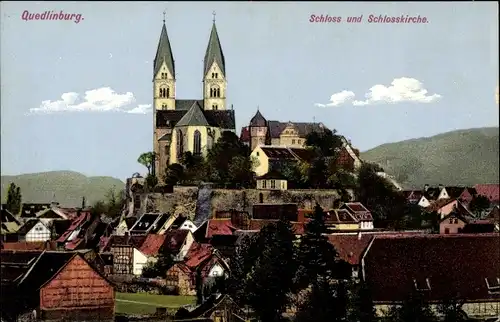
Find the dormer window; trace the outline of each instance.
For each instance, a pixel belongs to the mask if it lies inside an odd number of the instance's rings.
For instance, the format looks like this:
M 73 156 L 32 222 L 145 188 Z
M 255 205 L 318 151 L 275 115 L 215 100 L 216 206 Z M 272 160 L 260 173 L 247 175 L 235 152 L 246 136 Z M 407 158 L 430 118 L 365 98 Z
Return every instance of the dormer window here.
M 431 289 L 431 287 L 429 278 L 426 278 L 425 281 L 417 281 L 417 279 L 414 279 L 414 284 L 416 291 L 423 292 L 432 290 Z
M 489 295 L 490 294 L 500 294 L 500 278 L 498 277 L 494 278 L 485 278 L 485 280 Z

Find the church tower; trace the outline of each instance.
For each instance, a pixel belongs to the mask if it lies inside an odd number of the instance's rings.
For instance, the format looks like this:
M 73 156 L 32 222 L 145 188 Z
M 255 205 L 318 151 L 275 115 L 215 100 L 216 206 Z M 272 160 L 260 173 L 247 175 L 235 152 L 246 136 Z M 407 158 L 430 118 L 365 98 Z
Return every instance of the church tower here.
M 154 101 L 154 110 L 175 110 L 175 67 L 174 60 L 164 18 L 156 55 L 154 61 L 153 85 L 154 95 L 153 93 Z
M 219 39 L 215 22 L 215 12 L 214 14 L 214 18 L 209 40 L 204 59 L 203 93 L 204 101 L 204 110 L 226 110 L 226 91 L 227 85 L 225 64 L 225 60 Z

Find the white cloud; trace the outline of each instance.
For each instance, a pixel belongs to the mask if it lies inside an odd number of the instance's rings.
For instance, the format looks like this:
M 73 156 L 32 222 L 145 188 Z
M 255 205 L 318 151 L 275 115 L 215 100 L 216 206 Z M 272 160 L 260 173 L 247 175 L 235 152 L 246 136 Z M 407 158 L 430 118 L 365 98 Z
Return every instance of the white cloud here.
M 393 80 L 389 86 L 379 84 L 370 88 L 369 92 L 364 95 L 365 100 L 354 100 L 355 95 L 353 92 L 344 90 L 344 91 L 331 95 L 330 103 L 326 104 L 314 104 L 320 107 L 333 106 L 337 106 L 343 103 L 350 102 L 355 106 L 363 106 L 379 104 L 390 104 L 407 102 L 428 103 L 434 102 L 441 98 L 441 95 L 437 94 L 430 95 L 421 82 L 413 78 L 401 77 Z
M 351 91 L 343 90 L 342 92 L 336 93 L 331 96 L 330 101 L 329 103 L 325 104 L 316 103 L 315 105 L 318 107 L 333 107 L 338 106 L 350 101 L 355 98 L 355 93 Z
M 30 109 L 30 113 L 39 114 L 47 114 L 65 112 L 119 112 L 137 114 L 145 114 L 151 111 L 151 104 L 142 104 L 136 105 L 136 100 L 132 92 L 128 92 L 121 94 L 117 93 L 109 87 L 102 88 L 86 91 L 82 98 L 80 94 L 73 92 L 63 93 L 60 100 L 52 101 L 48 100 L 42 101 L 40 107 Z

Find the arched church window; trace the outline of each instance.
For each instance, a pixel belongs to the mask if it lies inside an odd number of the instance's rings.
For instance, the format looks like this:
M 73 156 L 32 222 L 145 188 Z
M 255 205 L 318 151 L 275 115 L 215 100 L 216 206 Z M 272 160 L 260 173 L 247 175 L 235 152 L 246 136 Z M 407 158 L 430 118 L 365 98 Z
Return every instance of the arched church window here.
M 166 89 L 166 98 L 169 98 L 170 96 L 170 89 L 168 86 Z
M 167 104 L 162 104 L 162 108 L 167 108 Z
M 210 89 L 210 97 L 219 97 L 218 94 L 219 92 L 220 94 L 220 88 L 219 88 L 216 86 L 215 86 Z
M 197 156 L 201 155 L 201 134 L 197 129 L 194 133 L 194 143 L 193 154 Z
M 216 97 L 220 97 L 220 88 L 217 88 L 216 90 L 217 92 L 215 93 L 217 93 Z
M 218 108 L 217 104 L 213 104 L 212 107 L 213 110 L 217 110 Z
M 218 78 L 218 73 L 215 73 L 215 78 Z
M 177 131 L 177 160 L 179 160 L 181 159 L 184 152 L 184 139 L 182 131 L 179 128 Z
M 166 89 L 165 87 L 161 87 L 159 93 L 160 98 L 165 98 L 166 96 Z

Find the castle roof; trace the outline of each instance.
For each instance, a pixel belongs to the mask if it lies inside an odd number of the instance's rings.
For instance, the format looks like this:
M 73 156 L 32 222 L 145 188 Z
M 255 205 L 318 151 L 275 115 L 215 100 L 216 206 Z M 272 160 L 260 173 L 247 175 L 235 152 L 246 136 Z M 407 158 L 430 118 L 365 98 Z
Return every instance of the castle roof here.
M 226 76 L 225 65 L 225 59 L 222 50 L 215 22 L 214 21 L 212 28 L 210 36 L 208 45 L 206 51 L 204 61 L 204 76 L 207 74 L 213 62 L 216 62 L 222 72 L 224 76 Z
M 249 127 L 265 127 L 267 126 L 267 122 L 266 120 L 260 112 L 258 109 L 256 113 L 254 116 L 250 121 Z
M 175 67 L 173 55 L 165 23 L 164 23 L 162 28 L 157 50 L 156 55 L 154 61 L 154 72 L 153 77 L 155 77 L 159 71 L 164 61 L 168 68 L 170 73 L 172 73 L 172 78 L 173 76 L 175 80 Z

